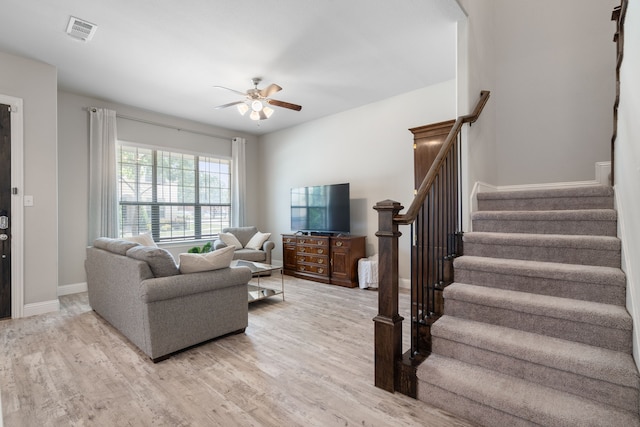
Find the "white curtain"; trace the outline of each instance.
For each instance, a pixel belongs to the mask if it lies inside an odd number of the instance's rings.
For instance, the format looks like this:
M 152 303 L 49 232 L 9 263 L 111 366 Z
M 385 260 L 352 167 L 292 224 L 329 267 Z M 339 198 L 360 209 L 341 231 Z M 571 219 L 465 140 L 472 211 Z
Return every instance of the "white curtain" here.
M 245 225 L 245 208 L 246 180 L 246 163 L 245 152 L 246 140 L 243 138 L 236 137 L 232 139 L 232 196 L 231 200 L 232 210 L 232 221 L 231 226 L 238 227 Z
M 116 142 L 117 138 L 116 123 L 116 112 L 112 110 L 96 108 L 90 108 L 89 169 L 89 228 L 88 232 L 89 244 L 93 243 L 94 239 L 98 237 L 118 237 L 118 209 L 116 163 Z

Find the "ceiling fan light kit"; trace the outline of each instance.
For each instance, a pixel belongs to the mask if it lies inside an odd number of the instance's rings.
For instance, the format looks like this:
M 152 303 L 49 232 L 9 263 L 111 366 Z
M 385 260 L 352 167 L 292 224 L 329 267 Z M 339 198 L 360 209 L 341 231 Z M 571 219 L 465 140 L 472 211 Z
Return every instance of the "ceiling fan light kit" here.
M 298 105 L 276 100 L 268 98 L 273 94 L 283 89 L 278 84 L 272 84 L 263 89 L 258 89 L 258 85 L 261 81 L 260 77 L 252 79 L 254 87 L 246 91 L 245 93 L 221 86 L 214 86 L 214 87 L 230 91 L 245 97 L 243 101 L 238 101 L 214 107 L 217 109 L 222 109 L 235 105 L 241 115 L 245 115 L 250 110 L 249 118 L 253 120 L 263 120 L 269 118 L 275 111 L 264 103 L 296 111 L 300 111 L 302 107 Z

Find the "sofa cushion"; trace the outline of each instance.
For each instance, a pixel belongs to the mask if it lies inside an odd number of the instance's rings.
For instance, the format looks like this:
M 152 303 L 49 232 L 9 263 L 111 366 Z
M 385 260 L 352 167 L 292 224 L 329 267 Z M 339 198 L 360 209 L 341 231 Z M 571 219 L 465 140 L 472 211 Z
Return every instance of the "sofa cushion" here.
M 201 254 L 187 253 L 183 253 L 179 255 L 180 263 L 179 268 L 180 272 L 184 274 L 215 270 L 229 267 L 232 260 L 235 248 L 234 246 L 229 246 L 224 248 L 210 252 Z
M 237 238 L 241 245 L 236 249 L 244 248 L 249 241 L 258 231 L 257 227 L 253 226 L 247 226 L 243 227 L 235 227 L 223 228 L 222 231 L 224 233 L 231 233 Z
M 153 239 L 151 233 L 144 233 L 136 236 L 132 236 L 124 238 L 124 240 L 125 240 L 138 243 L 143 246 L 146 246 L 157 247 L 157 245 Z
M 244 248 L 248 249 L 261 250 L 264 243 L 264 242 L 268 240 L 271 235 L 271 233 L 267 233 L 257 232 L 249 241 L 244 247 Z
M 128 257 L 147 262 L 151 270 L 155 277 L 165 277 L 180 274 L 179 270 L 172 255 L 166 250 L 161 248 L 148 246 L 137 246 L 128 250 L 126 254 Z
M 125 255 L 128 250 L 139 245 L 140 247 L 139 243 L 128 241 L 122 239 L 118 239 L 103 237 L 101 237 L 94 240 L 93 246 L 100 249 L 106 250 L 113 253 L 120 255 Z
M 235 251 L 233 258 L 236 259 L 249 261 L 264 262 L 266 261 L 266 252 L 261 250 L 245 249 L 241 249 Z
M 220 233 L 219 236 L 220 240 L 222 240 L 227 247 L 234 246 L 238 249 L 244 248 L 241 242 L 236 238 L 236 236 L 230 233 Z

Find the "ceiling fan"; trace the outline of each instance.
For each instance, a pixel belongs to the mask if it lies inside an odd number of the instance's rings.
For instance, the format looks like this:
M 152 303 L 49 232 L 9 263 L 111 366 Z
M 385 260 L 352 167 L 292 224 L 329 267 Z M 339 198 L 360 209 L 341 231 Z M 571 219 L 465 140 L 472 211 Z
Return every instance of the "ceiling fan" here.
M 245 97 L 243 100 L 233 102 L 215 107 L 215 109 L 221 109 L 237 105 L 238 111 L 243 115 L 251 109 L 250 118 L 253 120 L 263 120 L 269 118 L 273 113 L 274 110 L 263 104 L 266 104 L 298 111 L 302 110 L 302 106 L 270 98 L 270 96 L 278 92 L 283 89 L 278 85 L 273 83 L 262 89 L 258 89 L 258 85 L 262 79 L 260 78 L 253 78 L 252 80 L 254 87 L 243 92 L 221 86 L 213 86 L 216 88 L 227 90 Z

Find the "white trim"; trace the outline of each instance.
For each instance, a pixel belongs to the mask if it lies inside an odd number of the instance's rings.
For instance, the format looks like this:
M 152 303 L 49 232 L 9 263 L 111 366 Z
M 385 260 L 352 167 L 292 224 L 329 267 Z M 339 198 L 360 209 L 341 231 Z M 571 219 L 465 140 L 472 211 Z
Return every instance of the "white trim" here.
M 595 173 L 596 179 L 591 181 L 560 182 L 554 183 L 528 184 L 497 186 L 478 181 L 474 185 L 469 197 L 469 205 L 471 208 L 471 213 L 476 212 L 478 203 L 477 198 L 477 193 L 509 191 L 520 191 L 543 190 L 569 188 L 573 188 L 589 186 L 593 186 L 610 185 L 611 162 L 597 162 L 595 165 Z
M 409 279 L 399 278 L 398 286 L 402 289 L 411 289 L 411 280 Z
M 57 291 L 57 297 L 84 292 L 88 291 L 87 290 L 87 285 L 86 281 L 81 283 L 62 285 L 58 286 Z
M 640 305 L 634 287 L 628 284 L 636 283 L 634 279 L 635 273 L 633 269 L 634 263 L 629 257 L 629 251 L 627 242 L 625 226 L 625 217 L 623 213 L 625 212 L 621 198 L 615 196 L 614 190 L 614 197 L 615 207 L 618 214 L 617 219 L 618 233 L 621 243 L 621 258 L 622 263 L 621 267 L 626 275 L 627 286 L 626 287 L 626 307 L 634 321 L 632 330 L 633 352 L 633 357 L 637 367 L 640 369 L 640 360 L 639 355 L 640 351 L 638 347 L 640 342 L 640 329 L 636 323 L 636 319 L 640 319 Z
M 532 184 L 509 185 L 496 187 L 498 191 L 515 191 L 522 190 L 526 191 L 533 190 L 547 190 L 551 189 L 572 188 L 582 187 L 589 186 L 599 186 L 601 185 L 598 181 L 595 180 L 591 181 L 585 181 L 563 182 L 554 183 Z
M 24 289 L 24 210 L 23 202 L 24 184 L 24 165 L 23 109 L 23 99 L 0 94 L 0 103 L 10 105 L 12 110 L 11 116 L 11 187 L 17 188 L 17 195 L 12 193 L 11 202 L 11 318 L 18 318 L 23 317 Z
M 596 181 L 602 185 L 611 186 L 611 161 L 605 162 L 596 162 Z
M 470 194 L 469 206 L 471 207 L 471 212 L 477 211 L 477 194 L 481 192 L 483 193 L 488 192 L 495 192 L 500 191 L 498 187 L 479 181 L 474 183 L 472 190 Z
M 53 300 L 34 303 L 24 305 L 23 317 L 26 317 L 59 311 L 59 299 Z

